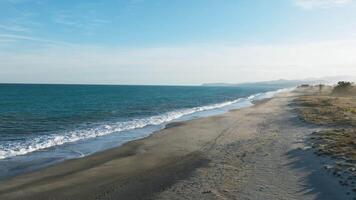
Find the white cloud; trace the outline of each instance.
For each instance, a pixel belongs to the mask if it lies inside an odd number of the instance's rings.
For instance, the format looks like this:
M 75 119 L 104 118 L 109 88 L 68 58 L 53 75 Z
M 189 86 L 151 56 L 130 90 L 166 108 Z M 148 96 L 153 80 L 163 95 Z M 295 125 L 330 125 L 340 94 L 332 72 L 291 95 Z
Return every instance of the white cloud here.
M 353 2 L 353 0 L 294 0 L 296 5 L 300 7 L 305 9 L 322 8 L 327 8 L 331 7 L 344 5 Z
M 251 46 L 212 46 L 208 45 L 147 48 L 133 48 L 129 49 L 117 48 L 68 47 L 52 48 L 40 51 L 31 51 L 31 53 L 0 53 L 0 59 L 2 63 L 0 67 L 0 79 L 4 82 L 41 82 L 64 83 L 110 83 L 141 84 L 198 84 L 204 82 L 238 82 L 284 78 L 297 78 L 327 76 L 345 74 L 356 75 L 356 61 L 354 57 L 356 53 L 356 40 L 338 41 L 298 44 Z

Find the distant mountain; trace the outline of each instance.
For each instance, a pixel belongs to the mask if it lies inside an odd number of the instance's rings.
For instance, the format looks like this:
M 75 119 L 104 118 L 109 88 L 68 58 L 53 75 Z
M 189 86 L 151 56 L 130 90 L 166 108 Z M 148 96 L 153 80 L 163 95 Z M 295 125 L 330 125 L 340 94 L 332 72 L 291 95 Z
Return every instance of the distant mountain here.
M 329 77 L 324 77 L 320 79 L 326 80 L 329 83 L 335 84 L 336 83 L 339 81 L 345 81 L 356 82 L 356 76 L 327 76 Z
M 249 85 L 258 86 L 264 86 L 268 85 L 275 86 L 284 86 L 288 87 L 296 86 L 302 84 L 311 84 L 312 81 L 294 80 L 286 80 L 281 79 L 281 80 L 266 81 L 256 82 L 240 83 L 236 84 L 226 83 L 210 83 L 202 84 L 202 86 L 211 86 L 218 87 L 216 86 L 226 87 L 245 86 L 251 86 Z
M 234 84 L 232 83 L 206 83 L 201 85 L 204 86 L 212 86 L 217 87 L 219 86 L 224 87 L 245 86 L 253 85 L 256 86 L 264 86 L 269 85 L 273 86 L 290 87 L 297 86 L 303 84 L 334 84 L 338 82 L 339 81 L 347 81 L 356 82 L 356 76 L 328 76 L 330 77 L 314 78 L 310 78 L 299 80 L 287 80 L 283 79 L 268 81 L 255 82 L 239 83 Z

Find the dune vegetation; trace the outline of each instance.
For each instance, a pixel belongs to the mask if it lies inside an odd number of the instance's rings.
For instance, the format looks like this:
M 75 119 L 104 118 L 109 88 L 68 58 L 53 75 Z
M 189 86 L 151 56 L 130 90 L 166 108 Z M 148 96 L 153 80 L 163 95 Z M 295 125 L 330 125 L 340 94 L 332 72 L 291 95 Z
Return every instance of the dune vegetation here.
M 321 130 L 313 133 L 311 137 L 311 145 L 317 155 L 326 155 L 333 158 L 334 164 L 326 167 L 328 170 L 332 170 L 332 173 L 340 177 L 345 176 L 339 183 L 343 185 L 352 185 L 354 193 L 356 190 L 355 182 L 356 178 L 356 86 L 349 82 L 339 82 L 336 86 L 332 87 L 315 86 L 303 87 L 306 90 L 313 91 L 296 99 L 297 109 L 299 116 L 303 121 L 319 126 Z

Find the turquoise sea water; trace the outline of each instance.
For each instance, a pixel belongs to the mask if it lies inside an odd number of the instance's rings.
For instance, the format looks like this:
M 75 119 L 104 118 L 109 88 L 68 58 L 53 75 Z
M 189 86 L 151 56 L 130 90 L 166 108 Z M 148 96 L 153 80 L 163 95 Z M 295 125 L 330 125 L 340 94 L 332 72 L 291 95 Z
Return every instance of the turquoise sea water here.
M 230 109 L 248 106 L 251 100 L 268 96 L 274 91 L 282 88 L 282 86 L 245 85 L 240 87 L 212 87 L 190 86 L 121 86 L 87 85 L 46 85 L 24 84 L 0 84 L 0 178 L 32 170 L 38 167 L 43 166 L 63 160 L 87 155 L 98 151 L 117 146 L 128 141 L 144 137 L 155 131 L 160 129 L 169 122 L 188 119 L 225 112 Z

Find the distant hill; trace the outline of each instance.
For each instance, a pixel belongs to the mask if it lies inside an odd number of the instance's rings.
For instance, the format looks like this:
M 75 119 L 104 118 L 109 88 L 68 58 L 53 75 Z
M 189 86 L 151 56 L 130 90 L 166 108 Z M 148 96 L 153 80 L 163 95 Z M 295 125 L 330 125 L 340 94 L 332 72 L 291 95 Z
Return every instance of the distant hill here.
M 356 82 L 356 77 L 354 76 L 331 76 L 329 77 L 315 78 L 311 78 L 299 80 L 287 80 L 283 79 L 268 81 L 255 82 L 241 83 L 235 83 L 237 84 L 231 83 L 205 83 L 201 86 L 219 87 L 217 86 L 224 87 L 247 86 L 251 85 L 256 86 L 264 86 L 268 85 L 273 86 L 288 87 L 292 87 L 297 86 L 303 84 L 334 84 L 338 82 L 339 81 L 347 81 Z

